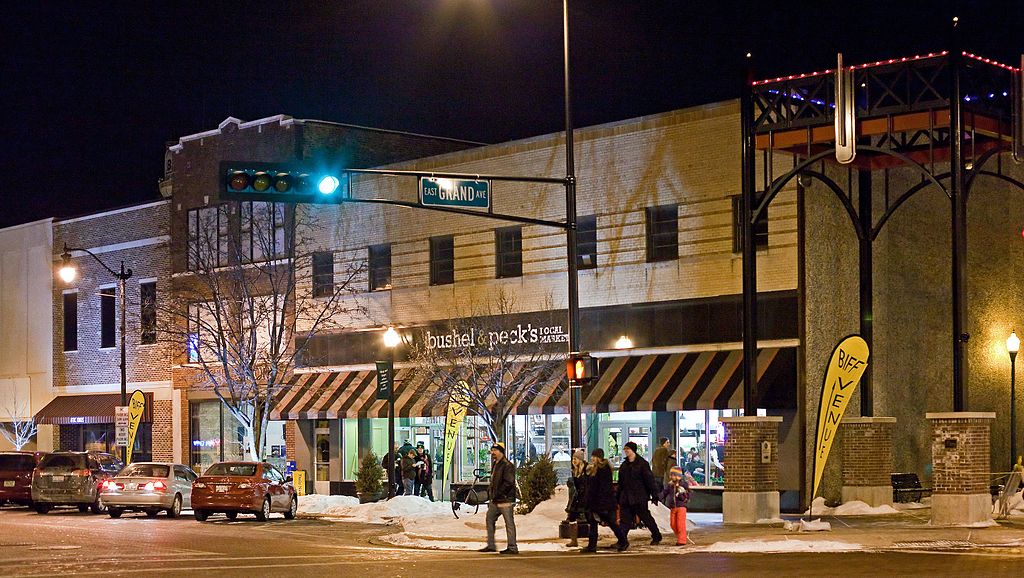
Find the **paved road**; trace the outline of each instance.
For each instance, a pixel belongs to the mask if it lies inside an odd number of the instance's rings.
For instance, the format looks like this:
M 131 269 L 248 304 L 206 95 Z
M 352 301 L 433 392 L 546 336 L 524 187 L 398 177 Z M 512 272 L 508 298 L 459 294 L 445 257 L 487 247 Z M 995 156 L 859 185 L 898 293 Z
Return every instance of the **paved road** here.
M 0 514 L 0 574 L 24 576 L 154 575 L 263 576 L 302 577 L 330 574 L 364 576 L 541 576 L 631 574 L 635 576 L 668 576 L 698 573 L 762 576 L 767 572 L 780 576 L 867 575 L 1021 576 L 1024 565 L 1023 549 L 979 549 L 963 552 L 891 552 L 831 554 L 709 554 L 666 547 L 648 548 L 624 554 L 606 553 L 594 555 L 539 553 L 508 557 L 467 552 L 414 551 L 376 545 L 373 538 L 391 530 L 379 526 L 311 520 L 286 521 L 278 516 L 264 524 L 245 516 L 232 523 L 219 516 L 204 524 L 187 517 L 177 520 L 128 514 L 118 520 L 67 510 L 56 510 L 44 516 L 21 509 L 3 508 Z

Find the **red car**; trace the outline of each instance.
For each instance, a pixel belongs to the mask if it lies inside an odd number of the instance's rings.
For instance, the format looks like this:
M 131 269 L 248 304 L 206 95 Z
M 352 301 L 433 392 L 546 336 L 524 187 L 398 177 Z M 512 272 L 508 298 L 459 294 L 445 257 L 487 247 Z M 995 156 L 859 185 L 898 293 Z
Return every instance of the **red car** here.
M 294 519 L 297 509 L 297 495 L 290 476 L 286 477 L 270 464 L 265 462 L 220 462 L 209 467 L 202 476 L 195 480 L 192 487 L 192 506 L 196 520 L 204 521 L 213 513 L 224 512 L 229 519 L 235 519 L 240 512 L 255 514 L 257 520 L 264 521 L 274 512 L 283 512 L 286 519 Z
M 31 488 L 32 484 L 32 474 L 45 452 L 33 452 L 12 451 L 0 453 L 0 505 L 9 502 L 27 506 L 32 506 Z

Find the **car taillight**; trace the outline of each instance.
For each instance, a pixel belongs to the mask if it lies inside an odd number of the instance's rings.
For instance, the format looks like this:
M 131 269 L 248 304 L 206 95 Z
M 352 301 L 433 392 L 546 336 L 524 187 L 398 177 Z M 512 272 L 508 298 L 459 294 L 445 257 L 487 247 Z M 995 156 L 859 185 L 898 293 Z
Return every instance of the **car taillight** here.
M 116 491 L 121 489 L 124 487 L 120 484 L 109 480 L 107 480 L 102 483 L 101 488 L 104 490 Z
M 79 476 L 83 477 L 87 477 L 92 475 L 92 471 L 88 469 L 82 469 L 78 470 L 71 471 L 71 475 Z
M 249 489 L 253 486 L 249 483 L 246 483 L 242 482 L 244 483 L 240 483 L 236 486 L 240 489 Z
M 144 487 L 145 491 L 162 491 L 166 490 L 166 485 L 160 481 L 155 482 L 148 482 Z
M 206 484 L 202 482 L 195 482 L 193 485 L 194 488 L 206 488 Z

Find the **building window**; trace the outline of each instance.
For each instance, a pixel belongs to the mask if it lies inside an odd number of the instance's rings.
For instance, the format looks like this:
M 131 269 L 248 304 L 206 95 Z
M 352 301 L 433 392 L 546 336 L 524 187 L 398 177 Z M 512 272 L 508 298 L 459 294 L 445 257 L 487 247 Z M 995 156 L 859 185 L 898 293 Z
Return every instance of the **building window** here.
M 444 285 L 454 283 L 454 237 L 451 235 L 431 237 L 430 242 L 430 285 Z
M 597 267 L 597 219 L 595 215 L 577 217 L 577 263 L 578 269 L 593 269 Z
M 522 275 L 522 226 L 517 226 L 496 229 L 495 234 L 496 266 L 496 278 L 518 277 Z
M 674 260 L 678 258 L 678 210 L 676 204 L 646 207 L 646 235 L 647 261 L 652 262 Z
M 110 348 L 114 347 L 116 339 L 115 318 L 115 287 L 108 287 L 106 288 L 101 288 L 99 294 L 100 296 L 101 348 Z
M 736 195 L 731 197 L 732 203 L 733 225 L 733 253 L 741 253 L 743 249 L 742 195 Z M 758 219 L 753 228 L 756 250 L 768 249 L 768 227 L 767 210 Z M 755 193 L 755 203 L 759 204 L 763 197 L 763 193 Z
M 63 351 L 77 351 L 78 347 L 78 316 L 77 311 L 78 295 L 77 291 L 68 291 L 63 294 Z
M 312 271 L 313 297 L 328 297 L 334 295 L 334 257 L 332 252 L 314 252 L 312 256 Z
M 156 282 L 144 282 L 139 284 L 140 298 L 140 344 L 156 344 Z
M 368 246 L 369 276 L 369 290 L 373 291 L 378 290 L 388 290 L 392 288 L 392 277 L 391 244 L 381 244 Z
M 254 202 L 243 202 L 240 206 L 239 232 L 240 261 L 244 263 L 255 262 L 261 262 L 282 257 L 286 254 L 285 235 L 285 213 L 286 205 L 282 203 Z
M 220 206 L 199 208 L 188 211 L 188 245 L 187 249 L 188 263 L 188 269 L 192 271 L 207 270 L 228 264 L 227 258 L 229 243 L 229 221 L 228 209 L 224 204 Z

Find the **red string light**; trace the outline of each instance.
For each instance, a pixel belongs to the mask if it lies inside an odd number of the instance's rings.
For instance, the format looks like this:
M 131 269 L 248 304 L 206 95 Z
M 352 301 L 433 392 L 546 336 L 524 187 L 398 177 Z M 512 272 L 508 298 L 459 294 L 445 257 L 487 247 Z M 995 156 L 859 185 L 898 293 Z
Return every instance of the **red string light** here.
M 929 53 L 925 55 L 916 55 L 912 57 L 904 57 L 897 59 L 887 59 L 859 65 L 854 65 L 849 67 L 850 70 L 864 69 L 879 66 L 927 59 L 944 56 L 948 55 L 949 51 L 942 51 L 938 53 Z M 826 70 L 809 73 L 797 74 L 755 81 L 751 84 L 756 85 L 769 84 L 789 80 L 811 78 L 833 73 L 833 69 L 826 69 Z M 1012 72 L 1016 72 L 1019 70 L 1011 66 L 964 51 L 962 55 Z

